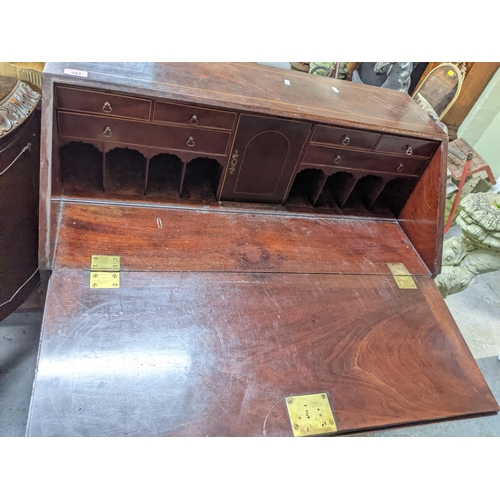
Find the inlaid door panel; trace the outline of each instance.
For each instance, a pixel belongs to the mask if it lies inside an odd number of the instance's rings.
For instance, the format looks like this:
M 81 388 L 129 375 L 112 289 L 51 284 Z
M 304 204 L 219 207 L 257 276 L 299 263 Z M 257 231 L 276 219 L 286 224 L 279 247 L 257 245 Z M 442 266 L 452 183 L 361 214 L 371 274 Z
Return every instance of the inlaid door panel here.
M 310 131 L 310 124 L 288 120 L 246 115 L 242 115 L 239 122 L 235 140 L 228 165 L 221 196 L 222 200 L 280 203 L 283 199 L 289 182 L 300 154 Z

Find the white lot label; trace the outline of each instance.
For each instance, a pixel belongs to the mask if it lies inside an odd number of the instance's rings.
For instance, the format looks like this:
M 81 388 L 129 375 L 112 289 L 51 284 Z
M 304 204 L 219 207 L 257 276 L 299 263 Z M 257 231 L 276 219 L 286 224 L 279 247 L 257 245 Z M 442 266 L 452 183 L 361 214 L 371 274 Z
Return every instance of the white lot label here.
M 69 75 L 83 77 L 88 77 L 88 72 L 86 71 L 72 69 L 66 68 L 64 69 L 64 73 Z

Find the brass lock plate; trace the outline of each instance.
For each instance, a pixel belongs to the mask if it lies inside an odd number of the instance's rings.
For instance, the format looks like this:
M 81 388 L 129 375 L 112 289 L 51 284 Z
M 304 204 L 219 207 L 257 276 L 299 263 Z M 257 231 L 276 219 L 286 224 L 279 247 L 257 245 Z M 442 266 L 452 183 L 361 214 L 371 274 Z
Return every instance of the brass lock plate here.
M 296 396 L 290 396 L 285 399 L 288 412 L 293 432 L 295 437 L 310 436 L 335 433 L 337 432 L 337 427 L 329 401 L 326 393 L 320 393 L 316 394 L 312 394 Z
M 120 272 L 98 272 L 90 271 L 90 288 L 120 288 Z
M 120 271 L 120 256 L 96 255 L 92 255 L 91 260 L 91 270 L 100 271 Z

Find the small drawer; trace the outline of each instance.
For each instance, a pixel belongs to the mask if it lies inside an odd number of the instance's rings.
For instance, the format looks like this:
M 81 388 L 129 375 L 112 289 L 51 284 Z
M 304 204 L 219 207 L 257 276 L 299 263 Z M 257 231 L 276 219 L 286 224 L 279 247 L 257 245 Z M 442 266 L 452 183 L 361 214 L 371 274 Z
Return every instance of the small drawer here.
M 384 135 L 381 139 L 376 148 L 376 151 L 392 153 L 407 156 L 421 156 L 430 158 L 434 153 L 439 145 L 439 143 L 405 137 L 398 136 Z
M 308 150 L 302 162 L 303 164 L 334 167 L 338 168 L 342 167 L 357 170 L 396 173 L 396 174 L 417 175 L 421 174 L 424 170 L 428 163 L 428 160 L 415 158 L 404 158 L 380 154 L 372 152 L 362 152 L 354 151 L 338 148 L 333 148 L 321 146 L 311 145 Z
M 84 90 L 65 87 L 57 87 L 56 91 L 57 101 L 56 105 L 58 109 L 86 112 L 112 116 L 116 116 L 146 120 L 150 119 L 152 102 L 150 100 L 105 93 Z
M 370 150 L 374 148 L 381 135 L 381 134 L 350 129 L 346 129 L 321 125 L 316 126 L 311 139 L 311 142 L 321 143 L 355 148 L 366 149 Z
M 162 125 L 143 122 L 137 122 L 114 118 L 108 118 L 62 112 L 58 112 L 59 134 L 63 136 L 108 142 L 114 142 L 134 145 L 167 149 L 181 150 L 219 155 L 225 155 L 227 150 L 230 136 L 230 132 L 223 132 L 197 129 L 188 127 L 179 127 Z
M 234 113 L 177 104 L 155 101 L 153 121 L 176 123 L 193 126 L 203 127 L 218 128 L 226 130 L 232 130 L 235 124 L 236 114 Z

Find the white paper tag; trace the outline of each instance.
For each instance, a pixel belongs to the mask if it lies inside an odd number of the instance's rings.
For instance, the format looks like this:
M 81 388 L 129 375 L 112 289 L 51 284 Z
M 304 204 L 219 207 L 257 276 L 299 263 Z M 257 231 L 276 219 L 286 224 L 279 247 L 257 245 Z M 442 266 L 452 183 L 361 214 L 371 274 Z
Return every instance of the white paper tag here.
M 291 84 L 290 80 L 286 79 L 284 81 L 285 85 L 291 85 Z
M 64 74 L 66 74 L 74 76 L 84 77 L 88 77 L 88 72 L 86 71 L 72 69 L 66 68 L 64 70 Z
M 335 87 L 332 86 L 332 90 L 337 93 L 339 93 L 339 90 Z

